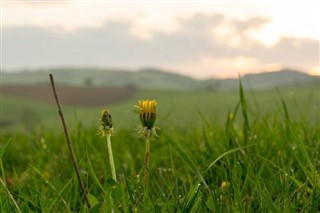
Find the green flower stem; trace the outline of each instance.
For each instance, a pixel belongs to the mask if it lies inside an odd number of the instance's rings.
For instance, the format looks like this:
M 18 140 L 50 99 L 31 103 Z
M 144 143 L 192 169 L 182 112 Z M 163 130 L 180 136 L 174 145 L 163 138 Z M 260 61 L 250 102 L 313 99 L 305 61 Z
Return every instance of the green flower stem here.
M 148 172 L 149 166 L 150 150 L 150 139 L 148 136 L 146 139 L 146 145 L 145 160 L 144 176 L 144 186 L 146 192 L 148 181 Z
M 109 134 L 107 134 L 107 143 L 109 156 L 110 166 L 111 166 L 112 178 L 116 181 L 117 181 L 115 167 L 113 156 L 112 148 L 111 143 L 111 135 Z

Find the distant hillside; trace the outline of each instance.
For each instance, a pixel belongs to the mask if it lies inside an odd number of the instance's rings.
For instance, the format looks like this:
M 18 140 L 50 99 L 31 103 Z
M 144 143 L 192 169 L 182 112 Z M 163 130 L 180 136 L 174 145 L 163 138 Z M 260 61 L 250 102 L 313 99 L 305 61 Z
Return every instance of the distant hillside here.
M 53 73 L 56 82 L 60 84 L 79 86 L 83 85 L 88 86 L 120 87 L 155 88 L 165 88 L 170 89 L 185 90 L 197 88 L 199 86 L 199 82 L 191 78 L 184 76 L 153 69 L 146 69 L 135 72 L 134 71 L 116 70 L 81 69 L 53 69 L 49 70 L 30 71 L 11 73 L 2 73 L 2 84 L 21 84 L 26 85 L 45 84 L 49 83 L 48 73 Z
M 245 88 L 250 89 L 265 89 L 285 86 L 294 85 L 300 85 L 318 82 L 320 83 L 319 77 L 312 76 L 302 72 L 291 70 L 285 69 L 280 71 L 272 72 L 266 72 L 254 74 L 249 74 L 242 76 L 242 82 Z M 238 79 L 225 79 L 221 80 L 213 79 L 205 80 L 205 84 L 209 87 L 216 88 L 222 90 L 229 90 L 238 89 L 239 86 Z
M 96 69 L 85 68 L 79 69 L 74 68 L 70 69 L 54 69 L 25 72 L 7 73 L 2 73 L 2 84 L 5 85 L 41 85 L 49 83 L 48 74 L 52 72 L 57 83 L 65 85 L 80 86 L 109 87 L 143 88 L 158 89 L 191 90 L 232 90 L 238 88 L 238 79 L 217 79 L 199 80 L 173 73 L 154 69 L 145 69 L 137 71 L 116 70 Z M 319 78 L 301 72 L 290 70 L 283 70 L 276 72 L 268 72 L 256 74 L 243 75 L 242 79 L 244 86 L 249 89 L 265 89 L 288 85 L 307 84 L 314 81 L 319 80 Z
M 304 73 L 296 71 L 290 70 L 283 70 L 279 72 L 270 72 L 258 74 L 253 75 L 253 74 L 248 75 L 244 76 L 243 82 L 250 88 L 257 88 L 262 89 L 277 86 L 295 85 L 304 84 L 308 83 L 314 79 L 314 77 Z

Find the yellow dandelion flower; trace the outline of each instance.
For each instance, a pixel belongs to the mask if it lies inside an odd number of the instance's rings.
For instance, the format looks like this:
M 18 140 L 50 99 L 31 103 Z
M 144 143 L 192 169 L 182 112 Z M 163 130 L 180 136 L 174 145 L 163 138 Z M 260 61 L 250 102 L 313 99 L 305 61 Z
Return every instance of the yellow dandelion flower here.
M 140 120 L 142 124 L 142 126 L 148 128 L 146 129 L 151 129 L 155 126 L 154 125 L 156 118 L 156 108 L 157 102 L 154 100 L 141 100 L 139 101 L 140 115 Z
M 230 186 L 230 182 L 224 181 L 222 181 L 220 187 L 222 189 L 224 189 Z

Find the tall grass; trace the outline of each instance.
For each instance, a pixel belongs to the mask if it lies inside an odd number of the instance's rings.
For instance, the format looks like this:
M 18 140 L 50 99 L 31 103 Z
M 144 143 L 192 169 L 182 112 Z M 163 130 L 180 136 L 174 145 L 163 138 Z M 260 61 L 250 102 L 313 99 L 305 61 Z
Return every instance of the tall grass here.
M 106 163 L 105 142 L 96 134 L 98 126 L 86 127 L 79 125 L 70 132 L 80 169 L 81 175 L 85 183 L 92 208 L 89 211 L 82 201 L 81 189 L 77 183 L 77 179 L 69 160 L 68 148 L 64 141 L 63 134 L 50 131 L 42 130 L 31 133 L 4 133 L 1 138 L 0 165 L 1 176 L 3 183 L 0 187 L 0 212 L 18 212 L 18 208 L 23 212 L 101 212 L 103 208 L 108 212 L 113 209 L 117 212 L 143 211 L 148 212 L 318 212 L 320 207 L 320 153 L 320 127 L 309 123 L 304 117 L 292 119 L 286 103 L 279 94 L 278 101 L 282 104 L 271 114 L 256 113 L 254 105 L 248 105 L 243 87 L 240 86 L 238 103 L 225 115 L 225 125 L 220 125 L 212 119 L 213 115 L 221 112 L 211 111 L 210 114 L 199 111 L 198 115 L 202 121 L 200 125 L 191 123 L 180 125 L 183 121 L 173 123 L 162 121 L 159 137 L 152 140 L 149 170 L 149 193 L 143 197 L 144 184 L 143 169 L 145 142 L 131 129 L 118 127 L 113 138 L 113 150 L 118 183 L 114 181 L 110 172 L 110 165 Z

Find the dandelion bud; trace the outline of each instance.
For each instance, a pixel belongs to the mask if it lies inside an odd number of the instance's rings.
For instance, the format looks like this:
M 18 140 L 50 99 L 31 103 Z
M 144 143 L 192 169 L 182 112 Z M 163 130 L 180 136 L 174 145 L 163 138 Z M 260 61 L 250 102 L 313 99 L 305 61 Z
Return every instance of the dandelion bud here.
M 112 118 L 109 112 L 109 110 L 103 110 L 102 113 L 101 123 L 103 123 L 103 125 L 108 127 L 111 128 L 112 128 Z
M 109 110 L 105 109 L 104 109 L 101 114 L 102 116 L 100 121 L 100 125 L 99 132 L 100 136 L 103 137 L 109 134 L 111 135 L 113 131 L 112 118 L 109 112 Z
M 234 119 L 234 114 L 230 112 L 228 115 L 228 117 L 229 121 L 233 121 Z
M 154 125 L 156 118 L 156 108 L 157 102 L 154 100 L 141 100 L 140 102 L 139 100 L 140 116 L 140 120 L 142 124 L 142 126 L 148 129 L 152 129 L 154 126 Z

